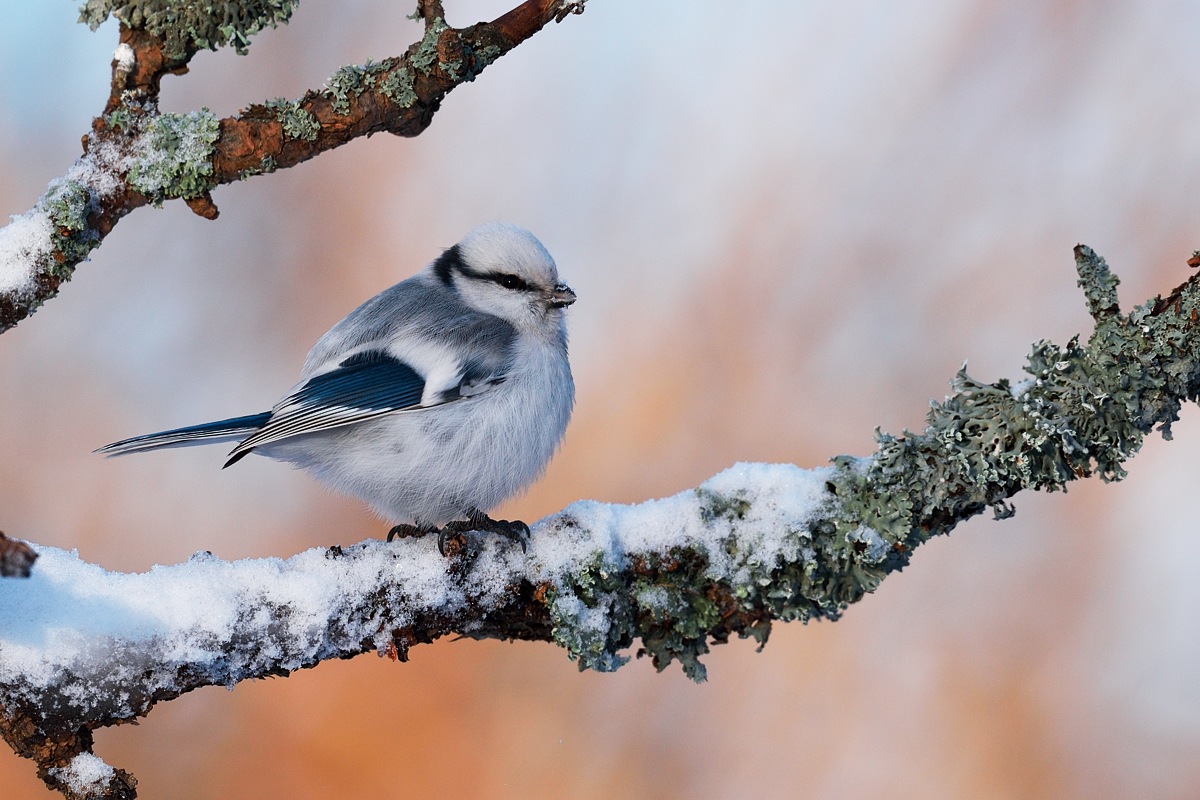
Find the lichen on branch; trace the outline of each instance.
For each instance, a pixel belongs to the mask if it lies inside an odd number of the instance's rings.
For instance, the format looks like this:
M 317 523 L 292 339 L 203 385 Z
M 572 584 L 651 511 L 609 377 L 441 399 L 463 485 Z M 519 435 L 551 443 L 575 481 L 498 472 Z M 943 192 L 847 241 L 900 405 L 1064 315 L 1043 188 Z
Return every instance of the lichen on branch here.
M 114 52 L 110 93 L 84 142 L 84 154 L 63 178 L 55 179 L 36 206 L 0 230 L 0 332 L 11 328 L 56 294 L 75 269 L 125 215 L 144 205 L 181 198 L 195 213 L 212 220 L 219 214 L 211 193 L 216 187 L 296 165 L 357 138 L 382 132 L 415 137 L 428 127 L 446 95 L 458 85 L 474 80 L 486 67 L 549 23 L 582 10 L 584 4 L 559 0 L 526 0 L 495 20 L 458 29 L 446 24 L 440 3 L 424 3 L 424 34 L 401 55 L 336 69 L 325 85 L 294 100 L 277 99 L 249 105 L 237 115 L 219 119 L 205 109 L 188 113 L 162 112 L 159 107 L 160 82 L 165 76 L 182 74 L 197 51 L 228 45 L 242 53 L 256 32 L 288 22 L 297 3 L 287 0 L 251 0 L 200 3 L 169 0 L 89 0 L 80 6 L 81 19 L 94 29 L 111 15 L 120 20 L 120 42 Z
M 136 128 L 138 135 L 133 144 L 127 179 L 130 186 L 157 205 L 170 198 L 189 199 L 207 194 L 213 187 L 213 157 L 221 126 L 216 115 L 205 108 L 188 114 L 159 113 L 146 116 Z
M 246 53 L 252 37 L 266 28 L 274 28 L 288 23 L 298 0 L 210 0 L 203 2 L 172 0 L 87 0 L 80 7 L 80 20 L 95 30 L 111 15 L 131 29 L 143 30 L 163 40 L 164 52 L 171 61 L 186 60 L 191 54 L 199 50 L 231 46 L 241 55 Z
M 310 551 L 293 557 L 225 563 L 205 553 L 184 564 L 135 575 L 112 574 L 62 551 L 45 547 L 29 581 L 0 581 L 0 732 L 19 753 L 36 760 L 44 780 L 67 793 L 58 779 L 112 778 L 112 796 L 131 796 L 132 776 L 91 759 L 92 730 L 146 714 L 153 705 L 203 685 L 228 685 L 370 651 L 404 662 L 414 646 L 448 635 L 555 642 L 582 668 L 609 671 L 645 654 L 660 670 L 677 661 L 695 681 L 707 677 L 702 658 L 712 645 L 739 636 L 765 644 L 773 622 L 835 618 L 908 563 L 920 543 L 991 507 L 999 519 L 1013 514 L 1009 499 L 1021 489 L 1057 490 L 1089 474 L 1116 481 L 1125 475 L 1124 463 L 1157 425 L 1166 434 L 1183 401 L 1196 400 L 1200 383 L 1200 276 L 1122 316 L 1115 300 L 1116 279 L 1097 255 L 1082 245 L 1075 250 L 1079 278 L 1096 326 L 1086 343 L 1035 343 L 1022 380 L 985 383 L 959 371 L 950 396 L 932 407 L 922 432 L 878 436 L 878 451 L 867 457 L 838 456 L 830 466 L 805 471 L 789 465 L 739 465 L 680 495 L 627 507 L 582 501 L 534 525 L 528 554 L 496 539 L 469 534 L 451 542 L 445 559 L 431 540 L 377 541 Z
M 1092 249 L 1081 245 L 1075 249 L 1077 272 L 1096 326 L 1085 346 L 1075 337 L 1064 346 L 1042 341 L 1035 344 L 1025 367 L 1026 379 L 985 384 L 960 371 L 952 383 L 953 393 L 941 403 L 933 403 L 924 431 L 894 436 L 877 432 L 878 452 L 870 459 L 837 458 L 838 474 L 830 483 L 846 516 L 837 526 L 845 533 L 861 524 L 881 538 L 886 556 L 877 566 L 884 573 L 904 567 L 913 549 L 933 535 L 947 532 L 960 521 L 991 507 L 998 519 L 1012 515 L 1008 499 L 1022 489 L 1061 490 L 1072 480 L 1097 475 L 1107 482 L 1125 477 L 1124 462 L 1139 450 L 1145 436 L 1157 425 L 1168 439 L 1182 402 L 1196 400 L 1200 382 L 1200 336 L 1197 323 L 1200 299 L 1195 275 L 1164 301 L 1158 297 L 1121 316 L 1116 297 L 1116 278 Z M 872 579 L 866 579 L 847 596 L 851 601 L 859 591 L 871 591 Z

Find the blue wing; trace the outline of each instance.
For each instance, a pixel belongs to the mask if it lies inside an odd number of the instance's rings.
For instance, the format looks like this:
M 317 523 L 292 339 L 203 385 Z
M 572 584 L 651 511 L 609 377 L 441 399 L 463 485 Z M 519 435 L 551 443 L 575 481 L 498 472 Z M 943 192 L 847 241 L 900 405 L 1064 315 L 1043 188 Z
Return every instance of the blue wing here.
M 426 382 L 411 366 L 382 351 L 364 351 L 344 360 L 335 369 L 312 377 L 275 407 L 265 425 L 234 448 L 225 466 L 231 465 L 259 446 L 293 436 L 349 425 L 389 413 L 419 407 Z

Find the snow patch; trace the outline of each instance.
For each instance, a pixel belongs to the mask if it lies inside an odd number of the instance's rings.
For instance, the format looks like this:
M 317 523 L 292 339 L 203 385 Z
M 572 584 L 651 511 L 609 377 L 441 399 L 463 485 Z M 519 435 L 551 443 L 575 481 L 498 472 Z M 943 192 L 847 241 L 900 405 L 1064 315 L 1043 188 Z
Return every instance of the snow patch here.
M 64 180 L 76 182 L 87 187 L 93 202 L 106 198 L 117 192 L 124 185 L 120 175 L 128 170 L 134 159 L 125 153 L 113 142 L 100 140 L 92 142 L 86 155 L 76 161 L 63 177 Z
M 24 214 L 12 216 L 9 224 L 0 229 L 0 293 L 24 299 L 33 295 L 37 275 L 50 266 L 55 250 L 56 223 L 51 216 L 52 210 L 64 198 L 66 187 L 82 187 L 87 193 L 79 192 L 85 203 L 79 207 L 78 225 L 85 225 L 86 212 L 96 208 L 99 201 L 117 192 L 124 185 L 119 175 L 127 169 L 130 161 L 115 145 L 107 142 L 96 142 L 86 155 L 76 161 L 62 177 L 56 178 L 34 208 Z
M 136 56 L 132 47 L 126 43 L 120 43 L 114 51 L 113 59 L 118 73 L 127 74 L 132 71 L 136 64 Z
M 50 256 L 52 250 L 51 237 L 54 229 L 49 216 L 42 208 L 35 208 L 22 215 L 12 217 L 10 223 L 0 230 L 0 294 L 25 295 L 32 291 L 38 265 Z
M 709 576 L 743 582 L 754 565 L 801 560 L 807 525 L 830 499 L 825 487 L 834 467 L 803 469 L 791 465 L 739 463 L 708 480 L 699 487 L 670 497 L 627 506 L 581 500 L 545 520 L 532 538 L 526 576 L 534 583 L 550 580 L 579 565 L 591 555 L 620 566 L 628 553 L 665 553 L 678 546 L 703 547 L 709 555 Z M 735 531 L 739 541 L 735 554 L 730 554 L 724 543 Z M 712 520 L 713 513 L 725 518 Z
M 56 767 L 49 770 L 50 775 L 79 796 L 87 796 L 92 793 L 98 795 L 108 787 L 115 774 L 115 769 L 90 752 L 77 754 L 65 767 Z

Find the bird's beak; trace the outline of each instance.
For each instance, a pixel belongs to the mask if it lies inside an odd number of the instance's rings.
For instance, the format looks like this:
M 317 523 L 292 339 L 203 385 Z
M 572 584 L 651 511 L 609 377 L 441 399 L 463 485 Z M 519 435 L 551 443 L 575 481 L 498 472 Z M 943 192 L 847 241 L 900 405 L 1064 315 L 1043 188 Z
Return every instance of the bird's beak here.
M 552 308 L 562 308 L 570 305 L 576 301 L 577 297 L 573 290 L 564 283 L 559 283 L 554 288 L 547 296 L 547 303 Z

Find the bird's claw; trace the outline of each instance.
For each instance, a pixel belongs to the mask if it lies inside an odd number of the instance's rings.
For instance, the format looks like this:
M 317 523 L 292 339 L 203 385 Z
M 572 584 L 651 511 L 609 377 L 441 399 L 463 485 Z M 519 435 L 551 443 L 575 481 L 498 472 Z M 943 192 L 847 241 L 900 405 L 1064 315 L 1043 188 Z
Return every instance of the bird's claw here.
M 436 532 L 439 551 L 444 558 L 447 554 L 447 544 L 453 541 L 457 544 L 450 553 L 460 552 L 466 542 L 465 533 L 473 531 L 494 533 L 512 542 L 520 544 L 523 553 L 527 552 L 527 547 L 530 530 L 529 526 L 522 521 L 494 520 L 482 512 L 472 511 L 467 519 L 449 522 L 439 529 L 423 527 L 404 523 L 393 526 L 387 534 L 387 542 L 400 538 L 413 538 Z
M 386 538 L 388 542 L 392 542 L 396 538 L 416 538 L 427 534 L 433 532 L 434 528 L 425 528 L 414 525 L 401 523 L 394 526 L 389 530 Z
M 527 553 L 528 539 L 531 533 L 528 525 L 522 521 L 518 520 L 511 521 L 505 520 L 491 520 L 495 527 L 490 531 L 520 545 L 523 553 Z
M 527 552 L 527 546 L 530 530 L 527 524 L 521 521 L 495 520 L 480 512 L 472 512 L 467 520 L 449 522 L 438 531 L 439 552 L 446 556 L 446 543 L 452 539 L 461 541 L 468 530 L 498 534 L 511 542 L 519 543 L 523 553 Z
M 456 542 L 456 552 L 461 550 L 466 542 L 463 529 L 456 527 L 456 523 L 448 523 L 438 530 L 438 546 L 439 552 L 444 558 L 447 554 L 446 549 L 446 543 L 452 539 Z

